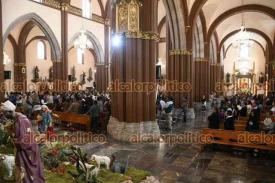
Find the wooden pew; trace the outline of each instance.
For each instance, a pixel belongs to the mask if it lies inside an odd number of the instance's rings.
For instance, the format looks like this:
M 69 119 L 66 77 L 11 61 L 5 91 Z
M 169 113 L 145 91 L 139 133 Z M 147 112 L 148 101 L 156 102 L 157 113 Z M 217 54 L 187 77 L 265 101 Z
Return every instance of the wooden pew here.
M 57 119 L 63 122 L 69 122 L 74 124 L 78 124 L 86 126 L 86 128 L 89 132 L 90 130 L 91 123 L 90 116 L 77 114 L 71 113 L 67 113 L 54 111 L 53 113 L 59 116 L 58 117 Z
M 241 131 L 234 131 L 224 130 L 210 129 L 206 128 L 201 131 L 201 135 L 204 135 L 204 137 L 208 137 L 208 141 L 206 142 L 201 142 L 204 144 L 217 144 L 233 146 L 247 148 L 257 149 L 262 150 L 266 150 L 275 151 L 275 135 L 271 135 L 262 133 L 252 133 Z M 269 141 L 264 141 L 267 140 Z

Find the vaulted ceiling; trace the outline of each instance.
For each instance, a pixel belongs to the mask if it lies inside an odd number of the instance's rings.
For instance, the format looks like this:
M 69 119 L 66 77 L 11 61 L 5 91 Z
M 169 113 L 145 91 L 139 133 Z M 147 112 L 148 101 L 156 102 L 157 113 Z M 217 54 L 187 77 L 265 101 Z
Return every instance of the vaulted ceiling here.
M 182 12 L 189 16 L 189 22 L 184 23 L 186 26 L 191 24 L 192 20 L 195 22 L 200 12 L 203 12 L 205 18 L 206 26 L 208 31 L 211 35 L 216 31 L 220 42 L 224 38 L 230 33 L 234 32 L 240 28 L 241 24 L 242 17 L 244 17 L 245 26 L 253 30 L 255 29 L 263 32 L 273 43 L 275 32 L 275 0 L 207 0 L 184 0 L 180 2 L 187 6 L 185 11 L 189 12 Z M 111 0 L 92 0 L 93 13 L 103 17 L 106 12 L 108 2 Z M 166 13 L 167 6 L 169 6 L 169 2 L 166 0 L 160 0 L 159 7 L 159 22 L 165 17 Z M 256 40 L 264 46 L 267 44 L 266 40 L 259 34 L 251 33 L 251 37 Z M 71 5 L 81 8 L 81 4 L 82 0 L 71 0 Z M 232 42 L 234 35 L 232 35 L 230 40 L 230 38 L 224 41 L 225 46 L 230 44 Z M 170 12 L 172 17 L 173 12 Z
M 250 28 L 252 30 L 258 30 L 265 34 L 273 43 L 275 32 L 275 1 L 273 0 L 214 0 L 186 0 L 188 8 L 189 13 L 197 15 L 201 10 L 205 17 L 208 33 L 212 33 L 216 31 L 220 41 L 224 38 L 229 34 L 239 29 L 241 25 L 243 16 L 246 28 Z M 251 33 L 251 37 L 256 40 L 264 46 L 267 44 L 266 40 L 259 34 Z M 232 42 L 234 35 L 233 35 L 223 43 L 227 46 Z

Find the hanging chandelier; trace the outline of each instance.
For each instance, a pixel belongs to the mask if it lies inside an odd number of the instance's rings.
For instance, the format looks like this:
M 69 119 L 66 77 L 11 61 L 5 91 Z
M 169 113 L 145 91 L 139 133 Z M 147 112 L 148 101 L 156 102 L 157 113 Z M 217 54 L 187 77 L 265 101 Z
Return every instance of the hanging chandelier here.
M 80 33 L 78 37 L 74 42 L 74 47 L 78 49 L 81 49 L 83 52 L 85 49 L 89 49 L 93 47 L 93 46 L 92 42 L 88 39 L 88 37 L 86 33 L 86 31 L 83 27 L 80 31 Z
M 233 45 L 234 48 L 240 48 L 242 46 L 251 47 L 252 43 L 252 41 L 250 39 L 250 35 L 246 30 L 245 24 L 244 13 L 242 13 L 242 20 L 240 30 L 235 37 L 235 38 L 232 45 Z M 242 0 L 242 5 L 241 3 L 242 7 L 244 5 L 244 1 Z
M 241 48 L 239 47 L 244 46 L 251 47 L 252 43 L 250 39 L 250 35 L 246 30 L 245 26 L 243 24 L 240 29 L 240 30 L 236 36 L 234 41 L 233 43 L 233 47 L 236 48 Z
M 9 63 L 10 63 L 11 59 L 9 57 L 4 50 L 3 55 L 3 64 L 5 65 Z

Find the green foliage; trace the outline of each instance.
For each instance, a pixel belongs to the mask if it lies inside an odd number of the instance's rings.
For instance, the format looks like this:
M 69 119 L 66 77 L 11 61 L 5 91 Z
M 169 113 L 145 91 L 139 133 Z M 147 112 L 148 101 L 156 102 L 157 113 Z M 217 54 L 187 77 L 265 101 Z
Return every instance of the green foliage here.
M 76 148 L 72 146 L 71 149 L 74 155 L 73 157 L 77 163 L 76 166 L 77 173 L 74 173 L 70 171 L 68 172 L 74 179 L 77 183 L 100 183 L 97 179 L 95 175 L 92 174 L 92 170 L 96 167 L 95 166 L 89 169 L 85 164 L 88 163 L 87 154 L 88 153 L 83 153 L 80 148 Z
M 70 165 L 66 166 L 66 171 L 64 175 L 61 175 L 57 173 L 50 171 L 44 171 L 46 181 L 48 182 L 46 183 L 75 183 L 75 182 L 71 177 L 71 176 L 68 172 L 68 171 L 75 172 L 76 172 L 76 170 L 74 166 Z
M 106 169 L 102 169 L 99 174 L 98 177 L 97 177 L 100 182 L 107 183 L 120 183 L 127 180 L 131 180 L 131 177 L 128 177 L 122 174 L 116 173 L 111 172 L 111 171 Z
M 142 170 L 131 167 L 130 167 L 125 174 L 126 175 L 132 178 L 132 181 L 135 183 L 140 183 L 141 181 L 147 179 L 145 178 L 151 175 L 150 172 L 149 172 Z
M 11 142 L 10 139 L 10 137 L 7 132 L 6 132 L 2 129 L 0 127 L 0 146 L 5 145 L 5 146 Z

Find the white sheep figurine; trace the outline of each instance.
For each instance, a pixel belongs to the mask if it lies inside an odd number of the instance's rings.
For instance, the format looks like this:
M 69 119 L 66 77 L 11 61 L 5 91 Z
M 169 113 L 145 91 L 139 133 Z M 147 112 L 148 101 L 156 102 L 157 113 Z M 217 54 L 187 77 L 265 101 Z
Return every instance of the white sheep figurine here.
M 11 178 L 13 174 L 13 171 L 15 167 L 15 157 L 10 155 L 4 155 L 0 154 L 0 163 L 1 161 L 6 169 L 7 169 L 8 173 L 8 178 Z
M 109 157 L 105 156 L 92 155 L 91 159 L 92 161 L 96 161 L 97 164 L 100 169 L 101 164 L 105 164 L 106 165 L 106 169 L 109 169 L 110 167 L 110 165 L 111 161 Z

